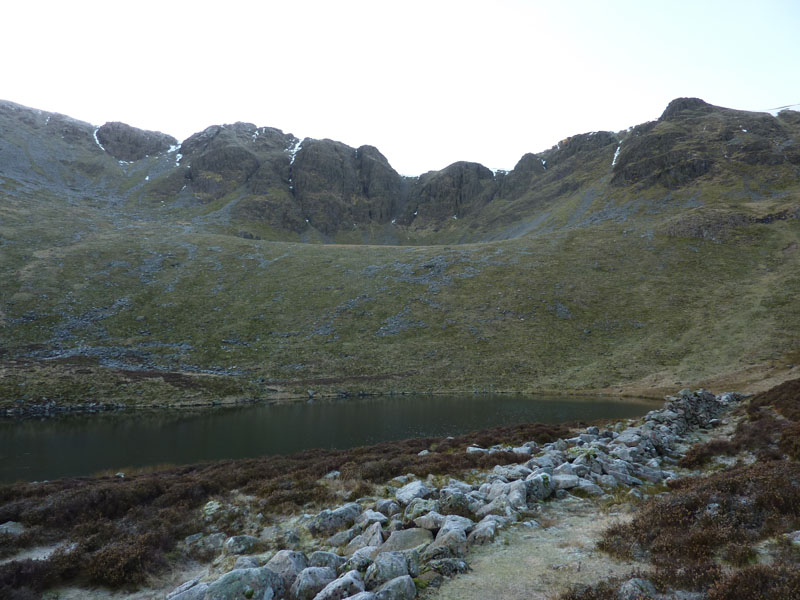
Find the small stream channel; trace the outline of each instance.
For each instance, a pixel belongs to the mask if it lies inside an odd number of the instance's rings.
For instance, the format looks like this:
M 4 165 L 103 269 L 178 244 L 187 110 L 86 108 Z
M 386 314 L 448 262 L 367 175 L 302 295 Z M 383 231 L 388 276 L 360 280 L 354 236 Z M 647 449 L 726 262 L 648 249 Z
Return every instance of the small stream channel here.
M 661 404 L 653 401 L 598 398 L 492 395 L 406 395 L 345 399 L 325 399 L 281 405 L 263 404 L 193 411 L 134 411 L 84 416 L 72 416 L 42 421 L 0 422 L 0 482 L 29 481 L 95 474 L 101 471 L 140 467 L 291 453 L 310 448 L 347 448 L 412 437 L 443 437 L 496 426 L 535 422 L 551 423 L 638 417 Z

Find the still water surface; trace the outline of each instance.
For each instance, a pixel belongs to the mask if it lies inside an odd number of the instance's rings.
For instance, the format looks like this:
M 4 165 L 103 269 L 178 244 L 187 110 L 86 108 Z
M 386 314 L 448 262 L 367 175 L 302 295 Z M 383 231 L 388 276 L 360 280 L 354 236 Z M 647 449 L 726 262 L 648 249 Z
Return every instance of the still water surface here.
M 611 399 L 533 396 L 485 395 L 448 396 L 401 396 L 327 400 L 272 406 L 263 404 L 190 412 L 135 412 L 87 416 L 74 416 L 51 420 L 0 423 L 0 481 L 37 480 L 92 474 L 103 470 L 166 464 L 183 464 L 204 461 L 290 453 L 311 448 L 346 448 L 399 439 L 455 435 L 489 427 L 533 422 L 554 423 L 578 420 L 616 419 L 640 416 L 658 405 L 654 402 Z

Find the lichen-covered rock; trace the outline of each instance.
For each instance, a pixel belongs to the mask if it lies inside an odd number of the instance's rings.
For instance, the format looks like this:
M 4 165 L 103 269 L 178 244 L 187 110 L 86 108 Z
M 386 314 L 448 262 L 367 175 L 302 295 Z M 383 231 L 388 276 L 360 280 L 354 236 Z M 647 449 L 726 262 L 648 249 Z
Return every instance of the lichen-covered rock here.
M 315 551 L 309 555 L 308 560 L 309 566 L 316 567 L 329 567 L 338 570 L 346 561 L 346 559 L 332 552 L 320 551 Z
M 259 542 L 257 537 L 246 535 L 240 535 L 228 538 L 224 544 L 224 550 L 229 554 L 237 555 L 240 554 L 246 554 L 255 548 Z
M 379 546 L 384 542 L 381 523 L 375 522 L 361 534 L 349 542 L 345 550 L 345 554 L 349 556 L 359 549 L 370 546 Z
M 404 575 L 391 580 L 383 584 L 376 592 L 376 600 L 413 600 L 416 596 L 416 587 L 411 576 Z
M 206 598 L 210 600 L 240 600 L 246 598 L 256 598 L 268 600 L 281 598 L 285 596 L 286 590 L 283 577 L 266 566 L 255 569 L 238 569 L 227 573 L 209 585 L 206 592 Z
M 412 528 L 393 532 L 380 548 L 380 552 L 398 551 L 424 548 L 433 541 L 433 535 L 429 530 L 420 528 Z
M 407 506 L 404 512 L 403 517 L 405 521 L 412 521 L 421 516 L 431 512 L 439 512 L 440 505 L 438 500 L 430 499 L 414 498 Z
M 335 569 L 328 567 L 309 567 L 299 572 L 290 589 L 290 598 L 293 600 L 311 600 L 326 586 L 337 578 Z
M 382 499 L 377 501 L 375 506 L 375 510 L 383 514 L 388 517 L 392 517 L 393 515 L 398 514 L 402 512 L 402 508 L 399 503 L 398 503 L 392 499 Z
M 405 575 L 409 575 L 407 561 L 405 555 L 401 552 L 396 552 L 392 551 L 379 554 L 367 570 L 365 576 L 365 585 L 367 590 L 373 590 L 389 580 Z
M 424 515 L 418 517 L 414 519 L 414 524 L 418 527 L 430 530 L 435 531 L 441 528 L 445 521 L 445 516 L 435 511 L 432 511 Z
M 340 600 L 351 597 L 360 592 L 365 591 L 364 583 L 360 573 L 355 570 L 351 570 L 328 584 L 315 596 L 313 600 Z
M 465 555 L 467 547 L 467 537 L 464 529 L 451 529 L 442 534 L 437 536 L 433 543 L 427 546 L 422 554 L 423 561 L 427 561 L 444 558 L 461 557 Z
M 332 511 L 328 509 L 321 511 L 308 525 L 308 529 L 313 535 L 322 536 L 322 535 L 329 536 L 340 530 L 353 525 L 362 511 L 360 505 L 356 503 L 349 503 Z
M 432 492 L 422 481 L 413 481 L 398 489 L 394 496 L 401 505 L 406 506 L 410 504 L 413 500 L 418 498 L 423 499 L 428 498 Z
M 309 566 L 305 553 L 287 550 L 282 550 L 276 553 L 265 565 L 280 575 L 284 580 L 286 589 L 290 589 L 294 582 L 297 575 Z

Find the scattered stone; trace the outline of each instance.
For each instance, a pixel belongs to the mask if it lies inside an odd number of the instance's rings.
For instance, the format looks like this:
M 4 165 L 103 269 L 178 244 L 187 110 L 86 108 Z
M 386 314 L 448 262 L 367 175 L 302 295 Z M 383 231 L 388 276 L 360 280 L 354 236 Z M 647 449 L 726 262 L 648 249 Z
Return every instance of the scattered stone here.
M 467 537 L 463 529 L 451 529 L 442 534 L 437 536 L 433 543 L 426 548 L 422 554 L 423 561 L 446 558 L 457 557 L 462 557 L 466 554 L 467 544 Z

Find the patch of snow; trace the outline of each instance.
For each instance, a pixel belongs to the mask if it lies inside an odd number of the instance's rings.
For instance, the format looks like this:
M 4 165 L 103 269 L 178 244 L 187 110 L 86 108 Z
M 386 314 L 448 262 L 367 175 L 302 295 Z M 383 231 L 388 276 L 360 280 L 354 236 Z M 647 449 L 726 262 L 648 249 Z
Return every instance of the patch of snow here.
M 148 174 L 145 178 L 145 181 L 149 181 L 150 179 L 150 178 Z
M 101 150 L 105 152 L 105 149 L 99 141 L 97 135 L 98 129 L 99 131 L 99 127 L 98 127 L 94 129 L 93 134 L 94 140 L 96 144 Z
M 310 222 L 308 218 L 305 219 L 306 223 L 309 223 Z
M 413 214 L 413 216 L 417 216 L 418 215 L 418 211 L 415 211 Z
M 747 130 L 747 129 L 742 128 L 741 131 L 745 133 L 749 132 Z
M 457 215 L 453 215 L 452 219 L 453 218 L 455 220 L 457 220 L 458 216 L 457 218 Z
M 171 145 L 167 152 L 170 153 L 176 152 L 179 148 L 180 148 L 181 144 Z
M 294 161 L 297 153 L 301 148 L 302 140 L 298 140 L 292 147 L 286 149 L 285 151 L 289 153 L 291 157 L 290 166 Z
M 184 156 L 180 153 L 179 152 L 176 156 L 175 165 L 176 167 L 179 166 L 180 162 L 183 157 Z
M 614 167 L 617 162 L 621 147 L 621 143 L 617 148 L 614 155 L 611 166 Z
M 47 126 L 49 124 L 51 117 L 51 115 L 48 115 L 45 122 L 45 126 Z
M 396 219 L 392 219 L 391 222 L 392 225 L 395 225 L 396 223 Z
M 546 164 L 546 160 L 544 159 L 540 159 L 542 165 L 545 170 L 547 169 Z

